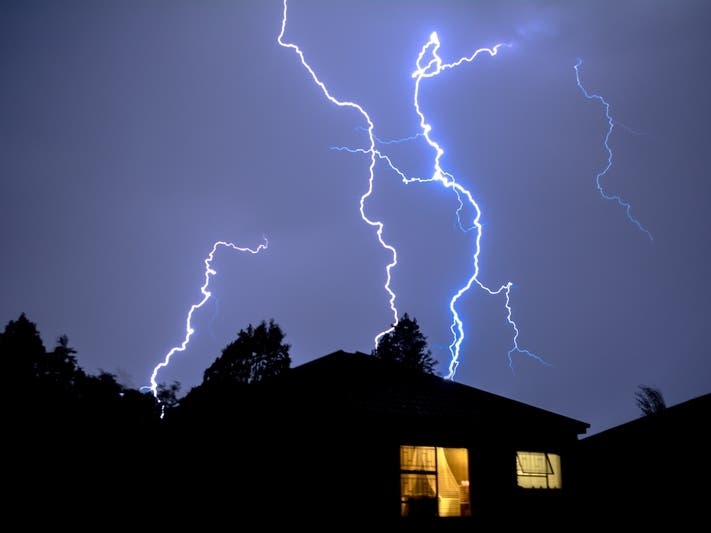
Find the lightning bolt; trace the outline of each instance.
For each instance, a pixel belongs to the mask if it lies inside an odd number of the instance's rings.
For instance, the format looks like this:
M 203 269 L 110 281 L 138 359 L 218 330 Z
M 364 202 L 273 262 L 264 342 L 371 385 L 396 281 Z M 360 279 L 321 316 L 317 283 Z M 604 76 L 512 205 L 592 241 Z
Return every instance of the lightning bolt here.
M 439 54 L 440 43 L 437 33 L 433 31 L 428 41 L 422 48 L 416 60 L 416 70 L 412 73 L 415 83 L 413 106 L 420 120 L 419 124 L 426 142 L 435 152 L 432 177 L 425 179 L 410 178 L 407 182 L 424 182 L 435 181 L 455 192 L 459 203 L 457 214 L 458 220 L 465 199 L 475 212 L 471 227 L 475 232 L 473 256 L 473 271 L 466 283 L 454 293 L 449 304 L 452 321 L 450 328 L 452 335 L 452 342 L 449 347 L 451 358 L 447 379 L 453 379 L 459 364 L 461 347 L 465 337 L 464 324 L 457 310 L 457 303 L 475 284 L 490 295 L 504 294 L 508 322 L 514 331 L 513 344 L 507 355 L 510 368 L 513 368 L 512 354 L 517 353 L 524 354 L 544 364 L 549 365 L 541 357 L 526 349 L 521 348 L 518 343 L 519 329 L 512 317 L 512 309 L 510 303 L 510 292 L 513 285 L 510 281 L 495 290 L 485 285 L 479 278 L 479 257 L 481 248 L 482 228 L 480 221 L 481 211 L 471 192 L 455 180 L 453 176 L 442 168 L 441 159 L 445 151 L 431 136 L 432 127 L 427 120 L 420 106 L 420 92 L 421 84 L 424 79 L 436 77 L 445 71 L 473 61 L 481 54 L 487 54 L 491 57 L 495 57 L 502 46 L 509 46 L 502 43 L 496 45 L 492 48 L 481 48 L 451 63 L 444 63 Z
M 374 123 L 363 107 L 353 101 L 342 101 L 332 96 L 325 85 L 306 61 L 303 52 L 296 44 L 284 42 L 284 36 L 287 19 L 287 0 L 283 1 L 284 6 L 281 30 L 277 40 L 281 46 L 293 49 L 316 84 L 330 102 L 340 107 L 353 108 L 361 114 L 368 124 L 367 130 L 369 142 L 367 148 L 353 149 L 345 147 L 332 147 L 333 149 L 365 154 L 369 157 L 369 174 L 367 191 L 360 198 L 360 215 L 366 223 L 376 228 L 380 245 L 391 253 L 392 261 L 387 265 L 385 290 L 389 294 L 390 308 L 394 316 L 393 328 L 397 324 L 398 314 L 395 305 L 396 296 L 390 287 L 392 268 L 397 265 L 397 253 L 395 248 L 384 240 L 382 234 L 384 226 L 383 222 L 370 220 L 365 213 L 364 207 L 367 199 L 372 195 L 375 176 L 376 159 L 385 161 L 390 168 L 397 173 L 405 184 L 436 182 L 453 191 L 458 200 L 457 218 L 463 231 L 474 231 L 476 235 L 473 256 L 473 272 L 464 285 L 456 291 L 449 304 L 452 321 L 450 328 L 452 339 L 449 349 L 451 357 L 447 379 L 453 379 L 458 366 L 461 347 L 465 337 L 464 324 L 457 310 L 457 303 L 475 284 L 491 295 L 504 294 L 508 322 L 514 330 L 513 345 L 508 354 L 509 364 L 512 368 L 512 354 L 516 352 L 528 355 L 545 364 L 544 360 L 528 350 L 521 348 L 518 343 L 519 330 L 512 317 L 510 302 L 511 282 L 505 284 L 495 290 L 489 288 L 479 280 L 479 257 L 482 228 L 480 221 L 480 210 L 470 191 L 457 182 L 452 175 L 444 171 L 440 162 L 445 150 L 429 135 L 432 129 L 420 107 L 419 96 L 422 79 L 434 77 L 445 71 L 473 61 L 479 54 L 486 53 L 493 57 L 504 44 L 498 44 L 492 48 L 482 48 L 451 63 L 444 63 L 437 53 L 440 45 L 436 32 L 431 33 L 429 41 L 422 47 L 416 61 L 416 69 L 412 76 L 415 80 L 413 105 L 418 116 L 421 132 L 413 136 L 393 141 L 383 141 L 374 135 Z M 435 154 L 432 177 L 427 178 L 408 177 L 394 165 L 391 159 L 375 147 L 376 140 L 381 145 L 408 141 L 423 137 Z M 461 221 L 461 214 L 465 200 L 473 209 L 475 214 L 471 226 L 465 228 Z M 392 327 L 376 335 L 374 341 L 376 348 L 381 337 L 391 331 Z M 427 51 L 431 49 L 431 58 L 425 61 Z
M 212 293 L 208 290 L 211 277 L 218 273 L 211 265 L 218 247 L 226 247 L 241 252 L 246 252 L 252 254 L 256 254 L 268 247 L 268 241 L 265 236 L 264 243 L 259 245 L 255 248 L 241 247 L 230 242 L 220 241 L 215 242 L 210 252 L 204 260 L 205 269 L 204 274 L 204 282 L 200 290 L 202 298 L 199 302 L 191 306 L 186 318 L 185 335 L 181 344 L 172 348 L 164 357 L 162 361 L 155 366 L 150 378 L 150 387 L 147 387 L 159 402 L 157 377 L 160 370 L 167 367 L 170 363 L 171 359 L 175 353 L 185 351 L 195 330 L 192 326 L 192 318 L 194 313 L 203 306 L 210 298 Z M 161 412 L 162 419 L 164 412 Z
M 601 181 L 602 177 L 608 172 L 612 165 L 613 157 L 613 153 L 609 144 L 609 140 L 615 125 L 615 123 L 610 113 L 610 104 L 600 95 L 589 93 L 582 84 L 580 78 L 580 67 L 583 62 L 579 57 L 574 67 L 577 84 L 580 89 L 586 98 L 590 100 L 596 100 L 602 103 L 605 110 L 605 114 L 608 124 L 608 128 L 604 138 L 604 146 L 608 156 L 606 165 L 596 176 L 596 185 L 599 192 L 603 199 L 615 202 L 625 210 L 627 218 L 643 232 L 644 232 L 652 242 L 653 240 L 652 234 L 632 215 L 632 209 L 630 204 L 622 199 L 619 195 L 612 195 L 607 193 L 602 186 Z
M 393 326 L 376 335 L 374 342 L 376 348 L 381 337 L 393 330 L 398 321 L 398 312 L 395 304 L 396 295 L 391 288 L 392 270 L 397 264 L 397 252 L 394 246 L 386 242 L 383 236 L 384 223 L 377 220 L 372 220 L 365 214 L 365 205 L 367 200 L 372 194 L 375 175 L 374 171 L 376 160 L 374 129 L 374 124 L 370 117 L 363 107 L 353 101 L 339 100 L 331 94 L 325 84 L 318 77 L 313 69 L 306 60 L 303 52 L 297 45 L 284 40 L 287 20 L 288 2 L 284 0 L 281 30 L 277 38 L 278 44 L 285 48 L 292 49 L 297 55 L 314 82 L 321 90 L 325 97 L 333 104 L 339 107 L 354 109 L 364 118 L 367 124 L 367 131 L 369 142 L 369 148 L 367 152 L 370 157 L 368 186 L 366 191 L 360 198 L 359 209 L 362 220 L 370 226 L 376 229 L 376 233 L 379 243 L 391 255 L 391 260 L 386 267 L 386 279 L 384 288 L 388 296 L 389 305 L 393 318 Z

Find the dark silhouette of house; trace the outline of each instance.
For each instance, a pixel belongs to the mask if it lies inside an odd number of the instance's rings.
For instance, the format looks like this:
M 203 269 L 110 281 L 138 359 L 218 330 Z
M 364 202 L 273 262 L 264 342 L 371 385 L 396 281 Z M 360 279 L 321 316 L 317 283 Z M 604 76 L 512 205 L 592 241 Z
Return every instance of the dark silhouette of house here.
M 243 392 L 222 401 L 212 424 L 203 418 L 179 424 L 183 435 L 174 435 L 174 442 L 183 443 L 173 452 L 182 475 L 198 480 L 196 493 L 184 493 L 177 507 L 203 505 L 262 522 L 278 520 L 293 524 L 371 524 L 374 528 L 406 529 L 467 530 L 480 524 L 544 526 L 548 529 L 564 529 L 575 494 L 577 438 L 590 426 L 586 423 L 430 374 L 412 371 L 365 354 L 338 351 L 289 370 L 277 378 L 245 387 Z M 190 458 L 198 459 L 186 472 Z
M 707 507 L 710 494 L 711 473 L 709 425 L 711 421 L 711 394 L 706 394 L 587 437 L 580 440 L 579 499 L 580 513 L 603 525 L 626 523 L 640 527 L 667 524 L 675 531 L 691 531 L 707 527 L 699 525 L 708 522 Z

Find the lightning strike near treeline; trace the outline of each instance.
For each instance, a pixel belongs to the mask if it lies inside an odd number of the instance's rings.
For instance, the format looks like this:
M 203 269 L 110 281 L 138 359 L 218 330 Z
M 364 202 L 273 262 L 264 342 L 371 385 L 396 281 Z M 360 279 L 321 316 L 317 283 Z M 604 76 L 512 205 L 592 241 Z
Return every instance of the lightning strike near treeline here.
M 464 294 L 475 284 L 492 296 L 504 293 L 507 312 L 507 320 L 514 332 L 512 346 L 507 354 L 509 366 L 513 369 L 512 354 L 517 353 L 524 354 L 544 364 L 549 364 L 540 357 L 527 349 L 521 348 L 518 343 L 519 329 L 512 317 L 512 309 L 510 305 L 510 291 L 513 285 L 510 281 L 494 290 L 485 285 L 479 278 L 479 256 L 481 248 L 482 228 L 480 221 L 481 211 L 471 192 L 457 182 L 453 176 L 442 168 L 440 162 L 445 150 L 431 137 L 432 127 L 427 121 L 420 105 L 419 97 L 422 80 L 440 75 L 444 71 L 455 68 L 466 62 L 470 63 L 481 54 L 485 53 L 492 57 L 496 56 L 499 50 L 505 44 L 498 44 L 491 48 L 480 48 L 470 55 L 451 63 L 444 63 L 438 53 L 440 44 L 437 32 L 432 32 L 429 40 L 422 48 L 416 62 L 416 69 L 411 76 L 415 79 L 415 85 L 413 105 L 420 120 L 420 126 L 425 140 L 435 152 L 432 176 L 427 179 L 410 179 L 409 182 L 416 181 L 421 182 L 436 181 L 455 192 L 460 206 L 456 212 L 459 219 L 464 197 L 475 212 L 471 227 L 475 229 L 475 238 L 473 254 L 473 269 L 472 274 L 465 284 L 451 298 L 449 305 L 452 321 L 450 328 L 453 340 L 449 347 L 451 356 L 447 379 L 453 379 L 459 364 L 461 347 L 465 337 L 464 324 L 457 310 L 457 304 Z M 425 62 L 428 50 L 430 59 Z
M 366 122 L 369 145 L 367 152 L 370 158 L 368 185 L 367 189 L 360 198 L 359 208 L 361 217 L 364 222 L 375 229 L 379 243 L 389 254 L 391 259 L 386 268 L 386 279 L 384 288 L 388 296 L 389 305 L 393 318 L 393 326 L 379 333 L 375 338 L 375 345 L 377 346 L 379 339 L 384 335 L 390 332 L 398 321 L 398 311 L 395 304 L 396 295 L 391 288 L 392 269 L 397 265 L 397 252 L 394 246 L 385 241 L 383 235 L 384 223 L 377 220 L 372 220 L 365 214 L 365 205 L 367 200 L 372 194 L 375 175 L 376 152 L 375 147 L 374 124 L 370 117 L 363 107 L 353 101 L 339 100 L 331 94 L 325 84 L 318 77 L 313 69 L 306 60 L 303 51 L 295 44 L 284 41 L 287 19 L 288 1 L 284 0 L 281 30 L 277 38 L 278 44 L 295 52 L 314 82 L 330 102 L 340 107 L 352 109 L 358 112 Z
M 614 128 L 615 123 L 610 113 L 610 104 L 601 95 L 589 93 L 582 84 L 580 77 L 580 68 L 583 62 L 578 58 L 577 62 L 574 66 L 577 84 L 579 88 L 585 97 L 590 100 L 597 100 L 602 104 L 605 110 L 605 114 L 608 124 L 608 128 L 604 137 L 604 146 L 607 153 L 607 161 L 606 165 L 596 176 L 596 186 L 602 198 L 606 200 L 614 201 L 625 210 L 627 218 L 641 231 L 646 234 L 651 241 L 653 241 L 652 235 L 632 214 L 631 204 L 622 199 L 619 195 L 609 194 L 602 186 L 601 179 L 605 176 L 612 166 L 613 158 L 613 153 L 609 144 L 609 140 Z
M 392 260 L 386 267 L 386 282 L 384 287 L 389 297 L 390 309 L 394 317 L 393 328 L 398 320 L 395 294 L 391 288 L 392 269 L 397 265 L 397 250 L 383 239 L 384 222 L 370 220 L 365 212 L 365 204 L 373 192 L 376 160 L 384 161 L 406 184 L 435 182 L 452 191 L 456 195 L 459 205 L 456 214 L 460 227 L 463 231 L 473 231 L 475 235 L 472 254 L 472 271 L 470 276 L 454 294 L 449 303 L 452 340 L 449 348 L 451 359 L 446 379 L 453 379 L 459 364 L 461 348 L 465 337 L 464 323 L 456 307 L 460 299 L 475 285 L 490 295 L 504 295 L 507 313 L 506 318 L 514 333 L 511 350 L 507 353 L 509 365 L 513 370 L 512 354 L 517 353 L 526 355 L 543 364 L 548 365 L 542 358 L 518 344 L 519 330 L 512 316 L 510 301 L 511 281 L 494 290 L 486 286 L 479 278 L 479 257 L 482 232 L 479 207 L 470 191 L 455 180 L 454 176 L 444 170 L 440 162 L 445 150 L 431 136 L 432 126 L 428 123 L 420 104 L 420 89 L 423 80 L 437 76 L 445 71 L 473 61 L 481 54 L 487 54 L 491 57 L 496 56 L 503 43 L 490 48 L 481 48 L 451 63 L 444 63 L 438 53 L 440 45 L 438 34 L 434 31 L 416 58 L 416 70 L 411 74 L 415 82 L 414 87 L 413 108 L 419 119 L 420 132 L 413 136 L 393 141 L 385 141 L 376 137 L 374 122 L 362 106 L 354 102 L 339 100 L 332 95 L 306 60 L 302 51 L 296 44 L 285 42 L 284 37 L 287 21 L 287 0 L 283 1 L 284 6 L 281 30 L 277 40 L 280 45 L 293 50 L 313 80 L 330 102 L 336 105 L 357 110 L 367 123 L 368 143 L 367 148 L 332 147 L 336 149 L 367 155 L 370 159 L 367 191 L 360 197 L 360 213 L 363 220 L 377 230 L 377 237 L 382 247 L 391 253 Z M 381 145 L 412 141 L 423 137 L 428 146 L 434 153 L 432 175 L 424 178 L 409 177 L 396 166 L 388 155 L 376 147 L 376 141 Z M 462 223 L 461 214 L 465 201 L 473 209 L 474 215 L 471 225 L 466 226 Z M 391 331 L 393 327 L 376 335 L 374 341 L 376 346 L 383 335 Z
M 185 329 L 185 335 L 182 342 L 168 351 L 161 362 L 156 365 L 150 377 L 150 389 L 155 398 L 159 400 L 158 395 L 158 389 L 159 385 L 157 381 L 158 373 L 169 365 L 172 358 L 176 353 L 185 351 L 195 330 L 192 325 L 192 320 L 194 313 L 205 305 L 210 298 L 212 294 L 209 290 L 210 278 L 218 273 L 212 266 L 215 255 L 219 247 L 223 247 L 238 251 L 252 254 L 256 254 L 268 247 L 268 241 L 265 236 L 263 243 L 254 248 L 242 247 L 230 242 L 220 241 L 215 242 L 210 252 L 204 260 L 205 269 L 204 274 L 204 282 L 200 289 L 202 296 L 201 300 L 197 303 L 192 305 L 189 310 L 187 315 Z

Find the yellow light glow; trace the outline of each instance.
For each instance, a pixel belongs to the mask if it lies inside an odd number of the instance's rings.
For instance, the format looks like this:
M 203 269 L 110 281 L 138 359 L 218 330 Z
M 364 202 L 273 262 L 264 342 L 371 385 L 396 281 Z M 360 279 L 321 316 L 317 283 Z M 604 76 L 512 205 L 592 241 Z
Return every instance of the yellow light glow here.
M 517 483 L 519 487 L 526 488 L 560 489 L 562 485 L 561 467 L 560 456 L 556 454 L 540 452 L 527 452 L 519 451 L 516 455 Z
M 447 448 L 403 445 L 400 449 L 401 467 L 401 516 L 438 516 L 442 517 L 469 516 L 471 512 L 469 502 L 469 480 L 468 453 L 465 448 Z

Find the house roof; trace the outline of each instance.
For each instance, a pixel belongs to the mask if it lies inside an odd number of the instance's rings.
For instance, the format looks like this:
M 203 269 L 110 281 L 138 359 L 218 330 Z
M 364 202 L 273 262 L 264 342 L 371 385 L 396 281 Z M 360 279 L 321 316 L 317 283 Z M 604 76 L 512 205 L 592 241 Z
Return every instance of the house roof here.
M 635 443 L 642 439 L 655 439 L 658 443 L 662 438 L 666 443 L 671 439 L 682 440 L 692 438 L 696 438 L 699 433 L 705 433 L 706 422 L 711 418 L 711 392 L 666 408 L 656 413 L 646 415 L 587 437 L 580 442 L 585 448 L 598 445 L 619 444 L 624 442 Z
M 526 422 L 532 424 L 558 427 L 581 435 L 590 427 L 587 423 L 482 390 L 433 375 L 411 370 L 360 352 L 350 353 L 343 351 L 337 351 L 293 368 L 267 386 L 280 388 L 296 401 L 308 402 L 310 398 L 315 406 L 328 402 L 329 407 L 341 409 L 345 408 L 375 416 L 434 418 L 460 418 L 496 426 L 505 421 L 516 423 Z

